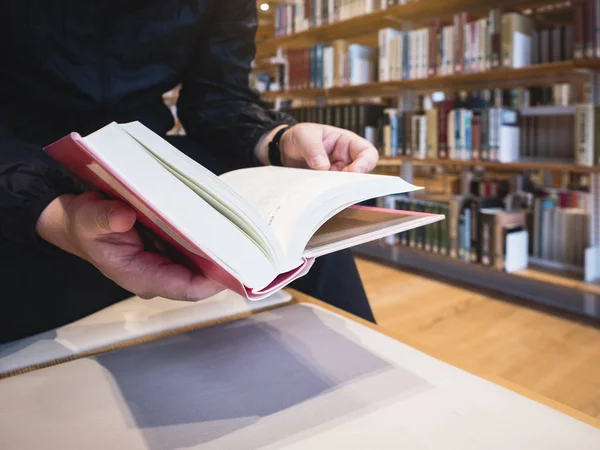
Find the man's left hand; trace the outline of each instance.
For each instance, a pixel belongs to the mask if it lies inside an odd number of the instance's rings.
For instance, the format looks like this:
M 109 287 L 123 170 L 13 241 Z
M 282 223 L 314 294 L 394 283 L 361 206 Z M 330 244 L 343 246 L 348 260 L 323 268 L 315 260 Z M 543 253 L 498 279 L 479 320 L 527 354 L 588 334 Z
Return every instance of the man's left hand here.
M 344 171 L 365 173 L 370 171 L 376 166 L 378 159 L 378 153 L 374 146 L 367 140 L 350 131 L 331 126 L 312 123 L 300 123 L 284 132 L 280 142 L 281 160 L 284 166 L 320 170 Z M 267 144 L 271 137 L 269 135 Z

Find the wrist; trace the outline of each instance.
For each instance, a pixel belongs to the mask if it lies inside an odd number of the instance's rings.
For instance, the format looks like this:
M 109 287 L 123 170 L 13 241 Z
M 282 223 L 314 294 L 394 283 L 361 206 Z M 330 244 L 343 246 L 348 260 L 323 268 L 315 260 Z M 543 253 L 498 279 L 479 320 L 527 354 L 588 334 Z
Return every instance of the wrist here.
M 68 209 L 69 205 L 76 196 L 68 193 L 57 197 L 49 203 L 40 215 L 36 223 L 35 231 L 38 236 L 47 242 L 67 252 L 77 255 L 76 246 L 72 242 L 69 236 L 68 217 Z
M 272 164 L 269 157 L 269 145 L 280 130 L 291 127 L 289 126 L 291 125 L 283 124 L 276 127 L 263 135 L 257 144 L 254 153 L 256 158 L 261 164 L 266 166 Z

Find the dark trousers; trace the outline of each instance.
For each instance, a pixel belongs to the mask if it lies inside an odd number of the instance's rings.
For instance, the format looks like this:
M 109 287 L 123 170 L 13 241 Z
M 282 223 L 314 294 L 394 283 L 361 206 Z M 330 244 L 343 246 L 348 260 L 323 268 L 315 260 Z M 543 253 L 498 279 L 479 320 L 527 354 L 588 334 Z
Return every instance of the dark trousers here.
M 95 267 L 83 260 L 57 249 L 43 251 L 10 243 L 0 242 L 0 303 L 2 307 L 0 315 L 0 342 L 6 342 L 55 328 L 86 316 L 132 295 L 102 275 Z M 318 258 L 308 274 L 292 283 L 291 287 L 362 318 L 374 322 L 374 318 L 354 261 L 349 250 Z M 182 138 L 169 138 L 177 147 L 216 173 L 222 172 L 217 163 L 206 155 L 200 153 L 189 140 Z

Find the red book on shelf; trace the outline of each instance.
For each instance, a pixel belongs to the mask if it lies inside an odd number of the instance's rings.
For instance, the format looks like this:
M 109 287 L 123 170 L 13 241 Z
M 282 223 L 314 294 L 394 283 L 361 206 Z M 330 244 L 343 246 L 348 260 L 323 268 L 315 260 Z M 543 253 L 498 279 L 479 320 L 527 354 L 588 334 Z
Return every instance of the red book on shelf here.
M 442 28 L 440 19 L 434 19 L 433 24 L 429 28 L 429 41 L 428 39 L 429 46 L 428 55 L 429 59 L 428 74 L 429 77 L 433 77 L 436 75 L 437 71 L 438 41 L 438 37 L 441 32 L 441 28 Z
M 448 138 L 447 140 L 448 132 L 448 115 L 453 106 L 453 100 L 449 99 L 450 100 L 445 100 L 436 104 L 436 108 L 438 109 L 438 159 L 449 159 Z

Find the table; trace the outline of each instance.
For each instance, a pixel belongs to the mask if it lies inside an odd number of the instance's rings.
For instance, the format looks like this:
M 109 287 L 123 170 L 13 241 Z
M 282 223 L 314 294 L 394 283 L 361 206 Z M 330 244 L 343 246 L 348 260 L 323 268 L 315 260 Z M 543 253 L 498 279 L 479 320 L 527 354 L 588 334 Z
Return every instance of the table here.
M 537 396 L 452 366 L 397 339 L 391 333 L 292 290 L 293 301 L 250 316 L 182 332 L 63 363 L 0 380 L 0 449 L 58 448 L 63 449 L 174 449 L 178 448 L 211 449 L 440 449 L 600 449 L 600 424 L 592 418 Z

